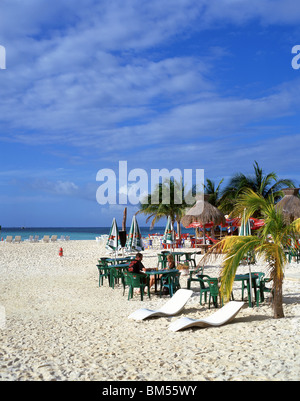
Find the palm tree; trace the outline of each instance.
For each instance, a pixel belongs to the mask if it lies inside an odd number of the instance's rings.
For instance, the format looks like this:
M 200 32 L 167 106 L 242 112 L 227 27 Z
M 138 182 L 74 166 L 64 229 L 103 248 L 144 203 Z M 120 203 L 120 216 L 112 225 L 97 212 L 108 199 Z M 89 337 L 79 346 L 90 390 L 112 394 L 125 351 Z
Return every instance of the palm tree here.
M 213 205 L 213 206 L 218 207 L 220 203 L 220 187 L 224 180 L 224 179 L 221 180 L 216 189 L 214 181 L 211 180 L 207 178 L 206 180 L 206 184 L 204 184 L 204 188 L 205 194 L 209 195 L 208 202 Z
M 148 216 L 146 223 L 151 219 L 152 219 L 150 228 L 152 229 L 156 223 L 163 218 L 170 216 L 173 226 L 176 220 L 177 224 L 177 232 L 180 237 L 181 231 L 180 221 L 184 214 L 185 209 L 188 207 L 184 199 L 184 186 L 180 183 L 175 180 L 166 180 L 162 183 L 158 183 L 152 194 L 150 194 L 143 201 L 140 205 L 140 209 L 137 213 L 141 213 Z M 167 203 L 164 199 L 164 194 L 169 195 L 169 200 Z M 154 199 L 159 202 L 155 203 L 154 204 Z
M 218 208 L 220 204 L 220 192 L 221 194 L 220 188 L 224 180 L 224 179 L 221 180 L 217 186 L 216 188 L 215 183 L 215 182 L 207 178 L 206 180 L 206 184 L 204 184 L 204 193 L 208 196 L 207 201 L 212 205 Z M 211 237 L 215 239 L 215 228 L 214 225 L 211 229 Z
M 233 209 L 238 196 L 242 193 L 245 188 L 250 188 L 256 193 L 261 195 L 261 196 L 266 199 L 272 194 L 276 202 L 281 196 L 280 190 L 285 187 L 296 187 L 291 179 L 284 179 L 278 180 L 277 175 L 273 172 L 266 175 L 255 160 L 253 167 L 254 167 L 254 176 L 247 176 L 241 173 L 234 174 L 229 183 L 224 190 L 221 197 L 221 205 L 220 207 L 224 213 L 230 213 Z
M 259 257 L 263 257 L 269 267 L 270 277 L 273 281 L 272 301 L 274 318 L 280 318 L 284 317 L 282 301 L 282 288 L 284 273 L 284 268 L 287 262 L 285 251 L 291 239 L 295 240 L 297 233 L 300 233 L 300 218 L 289 224 L 287 224 L 281 211 L 275 209 L 272 195 L 266 199 L 260 194 L 255 193 L 252 189 L 246 189 L 240 196 L 236 204 L 235 213 L 241 216 L 244 209 L 246 209 L 246 218 L 252 216 L 258 209 L 262 214 L 265 220 L 265 224 L 260 230 L 257 236 L 239 236 L 227 237 L 211 249 L 217 248 L 223 252 L 224 258 L 221 275 L 221 286 L 220 291 L 223 298 L 229 299 L 231 293 L 235 275 L 238 267 L 245 255 L 249 252 L 254 252 Z

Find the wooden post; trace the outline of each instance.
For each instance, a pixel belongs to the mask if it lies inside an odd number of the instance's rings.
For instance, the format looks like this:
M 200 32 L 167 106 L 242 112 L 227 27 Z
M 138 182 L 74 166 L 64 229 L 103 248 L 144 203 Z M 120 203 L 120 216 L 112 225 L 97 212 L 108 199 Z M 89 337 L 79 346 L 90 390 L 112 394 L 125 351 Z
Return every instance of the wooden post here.
M 125 207 L 123 215 L 122 227 L 122 231 L 126 231 L 126 227 L 127 211 L 127 207 Z

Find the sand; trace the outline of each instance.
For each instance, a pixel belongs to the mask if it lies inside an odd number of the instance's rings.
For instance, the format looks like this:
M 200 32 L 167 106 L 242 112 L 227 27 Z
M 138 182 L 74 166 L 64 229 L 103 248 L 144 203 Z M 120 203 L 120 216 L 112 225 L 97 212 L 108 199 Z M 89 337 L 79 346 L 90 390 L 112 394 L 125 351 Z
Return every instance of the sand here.
M 52 380 L 83 381 L 155 381 L 160 380 L 184 381 L 219 380 L 223 381 L 268 380 L 300 380 L 300 282 L 299 277 L 300 265 L 293 262 L 287 266 L 284 284 L 284 319 L 273 320 L 271 307 L 267 301 L 258 308 L 244 308 L 231 324 L 218 328 L 190 329 L 174 333 L 167 330 L 171 322 L 183 316 L 199 319 L 215 312 L 214 308 L 209 310 L 207 305 L 200 306 L 198 284 L 192 283 L 193 295 L 181 315 L 170 318 L 158 318 L 137 322 L 128 319 L 129 314 L 141 307 L 156 308 L 165 303 L 170 297 L 161 298 L 153 294 L 150 301 L 146 296 L 143 303 L 137 294 L 129 302 L 121 287 L 111 288 L 105 283 L 104 287 L 98 288 L 98 271 L 96 266 L 98 258 L 106 254 L 103 248 L 97 241 L 68 241 L 70 242 L 42 243 L 0 244 L 0 315 L 5 310 L 5 324 L 0 325 L 0 381 L 48 381 Z M 144 251 L 144 263 L 148 268 L 157 264 L 157 250 Z M 205 272 L 211 276 L 218 276 L 220 259 L 215 264 L 207 267 Z M 265 271 L 266 267 L 259 262 L 252 271 Z M 240 298 L 239 283 L 234 294 L 236 299 Z M 186 288 L 186 277 L 181 277 L 182 288 Z M 62 245 L 65 256 L 59 257 L 58 252 Z M 238 273 L 247 272 L 247 266 L 239 268 Z

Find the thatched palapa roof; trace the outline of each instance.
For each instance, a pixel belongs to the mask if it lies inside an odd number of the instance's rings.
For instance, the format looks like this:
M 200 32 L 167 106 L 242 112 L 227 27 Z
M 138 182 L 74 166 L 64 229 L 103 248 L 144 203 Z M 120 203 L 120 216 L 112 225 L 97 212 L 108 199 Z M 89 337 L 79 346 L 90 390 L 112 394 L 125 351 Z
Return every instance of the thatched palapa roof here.
M 284 216 L 288 223 L 290 223 L 299 218 L 300 218 L 300 198 L 297 196 L 300 188 L 287 188 L 282 190 L 284 193 L 284 197 L 277 203 L 276 208 L 277 210 L 280 209 L 282 210 Z
M 207 201 L 207 197 L 205 195 L 204 199 L 198 199 L 195 205 L 191 209 L 186 212 L 185 216 L 182 217 L 181 222 L 184 227 L 188 227 L 191 223 L 196 222 L 203 224 L 207 224 L 212 222 L 216 225 L 223 224 L 227 223 L 224 214 L 217 208 L 211 204 Z

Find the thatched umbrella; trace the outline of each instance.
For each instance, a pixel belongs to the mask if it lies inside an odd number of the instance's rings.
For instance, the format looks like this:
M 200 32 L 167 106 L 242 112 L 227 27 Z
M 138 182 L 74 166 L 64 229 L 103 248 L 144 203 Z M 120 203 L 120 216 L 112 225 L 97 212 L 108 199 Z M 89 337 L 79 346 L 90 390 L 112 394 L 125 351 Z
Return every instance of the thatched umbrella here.
M 203 241 L 205 244 L 205 225 L 212 222 L 216 225 L 222 224 L 226 225 L 226 220 L 224 214 L 217 208 L 208 202 L 209 195 L 204 195 L 204 199 L 198 199 L 195 204 L 191 209 L 186 212 L 185 216 L 182 217 L 181 222 L 184 227 L 188 227 L 192 222 L 198 222 L 202 224 L 203 228 Z
M 281 209 L 286 220 L 288 224 L 289 224 L 298 218 L 300 218 L 300 198 L 297 196 L 300 188 L 284 188 L 286 189 L 282 189 L 284 196 L 277 204 L 276 206 L 275 206 L 277 210 Z

